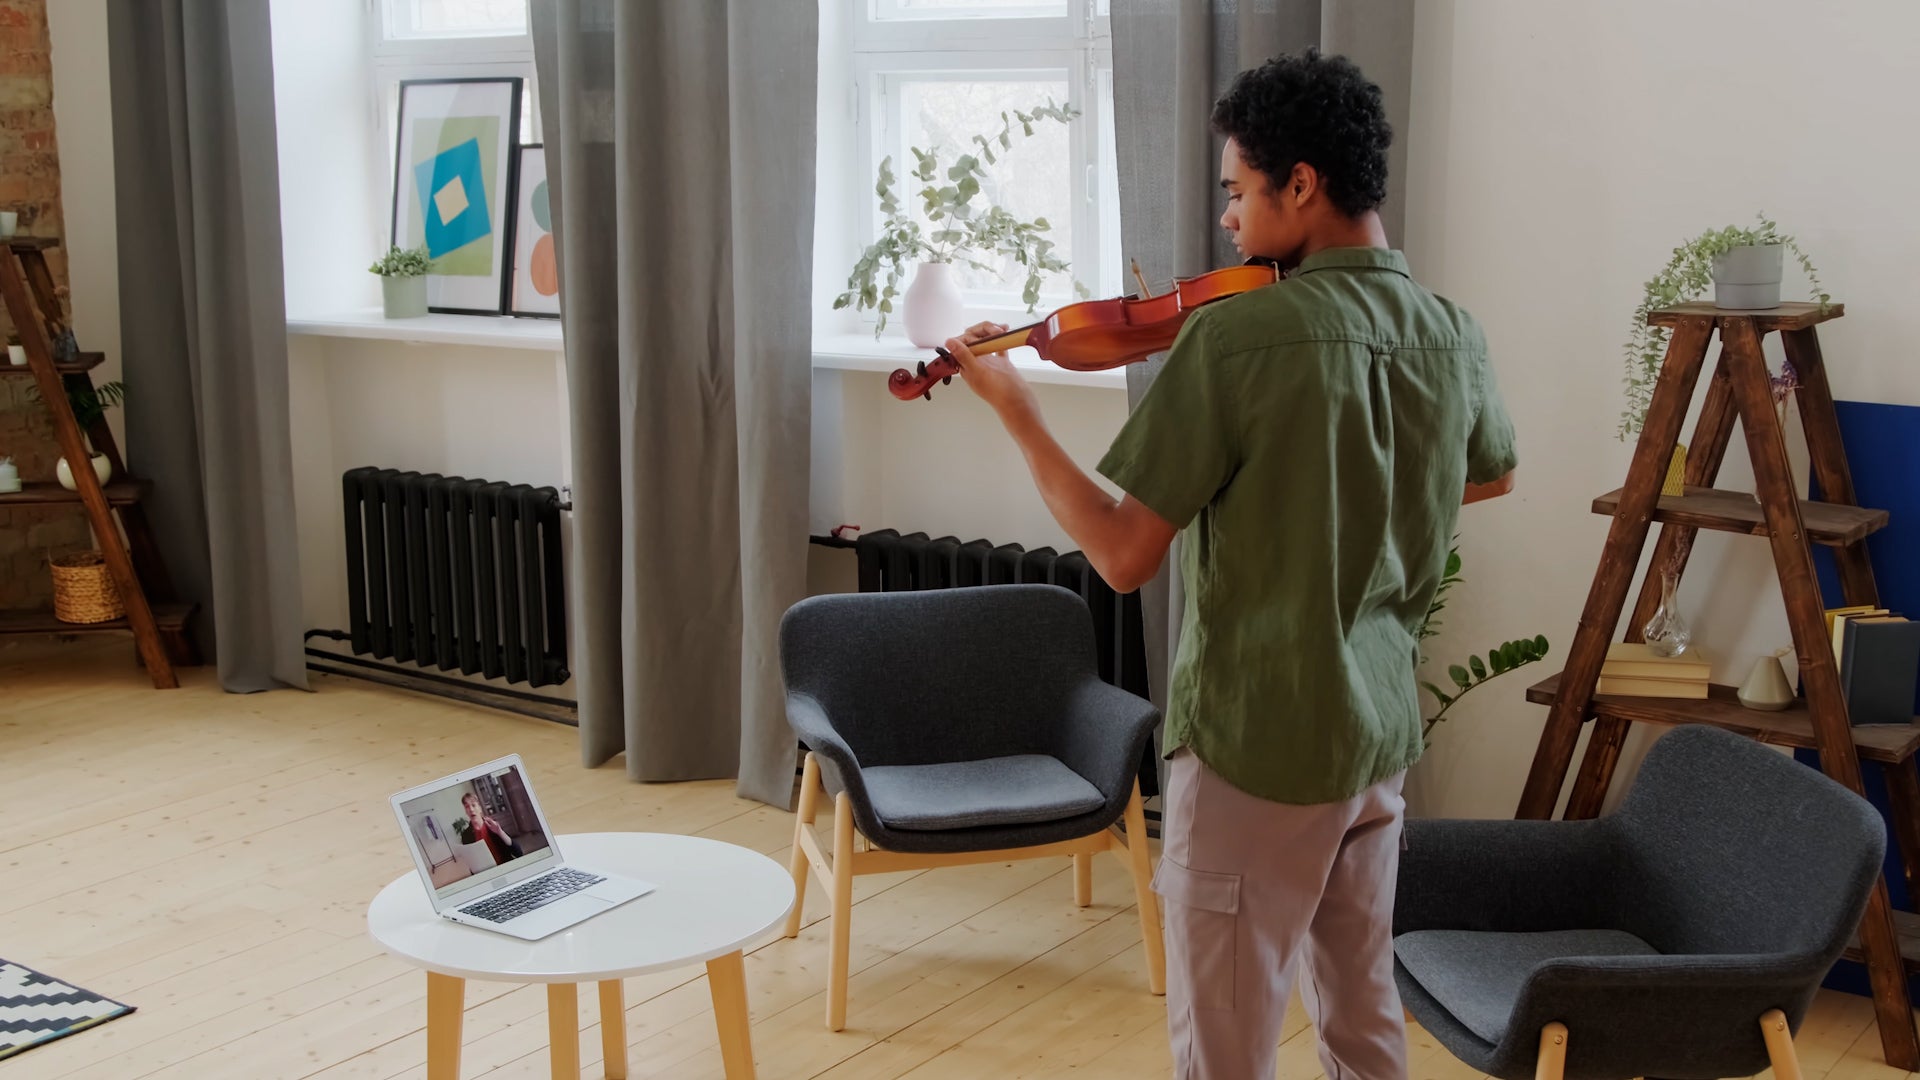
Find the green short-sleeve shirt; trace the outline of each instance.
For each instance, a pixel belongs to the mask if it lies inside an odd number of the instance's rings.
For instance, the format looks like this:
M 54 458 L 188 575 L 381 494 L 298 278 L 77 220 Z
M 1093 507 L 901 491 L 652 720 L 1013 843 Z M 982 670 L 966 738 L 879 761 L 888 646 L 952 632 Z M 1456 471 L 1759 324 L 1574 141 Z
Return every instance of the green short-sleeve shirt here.
M 1483 334 L 1471 315 L 1413 282 L 1398 251 L 1349 247 L 1316 253 L 1284 281 L 1205 307 L 1188 319 L 1156 379 L 1098 467 L 1104 476 L 1183 531 L 1185 615 L 1172 673 L 1163 750 L 1190 747 L 1213 771 L 1250 794 L 1293 805 L 1342 801 L 1410 766 L 1423 751 L 1415 634 L 1442 577 L 1466 483 L 1497 480 L 1515 467 L 1514 432 L 1497 390 Z

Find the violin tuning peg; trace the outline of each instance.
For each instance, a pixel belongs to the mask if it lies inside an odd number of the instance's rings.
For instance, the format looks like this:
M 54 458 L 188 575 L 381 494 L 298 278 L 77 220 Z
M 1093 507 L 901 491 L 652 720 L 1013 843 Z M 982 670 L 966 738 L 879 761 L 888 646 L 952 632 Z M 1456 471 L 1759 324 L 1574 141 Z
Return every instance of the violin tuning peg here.
M 926 377 L 926 364 L 923 360 L 917 363 L 917 376 L 923 379 Z
M 930 389 L 923 391 L 922 396 L 924 400 L 931 401 L 931 394 Z
M 953 377 L 952 375 L 947 375 L 941 380 L 943 385 L 951 385 Z

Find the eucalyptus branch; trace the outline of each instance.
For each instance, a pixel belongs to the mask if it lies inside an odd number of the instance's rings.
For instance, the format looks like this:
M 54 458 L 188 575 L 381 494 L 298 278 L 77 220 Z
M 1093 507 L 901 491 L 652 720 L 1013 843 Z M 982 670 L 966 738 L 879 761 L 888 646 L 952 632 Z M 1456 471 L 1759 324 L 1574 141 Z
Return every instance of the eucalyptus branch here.
M 928 150 L 910 146 L 915 161 L 911 176 L 923 185 L 916 191 L 926 226 L 902 208 L 891 156 L 881 160 L 875 190 L 884 219 L 879 238 L 862 252 L 833 308 L 877 309 L 876 338 L 881 333 L 900 293 L 899 282 L 908 266 L 917 262 L 961 263 L 989 274 L 1000 270 L 976 255 L 1010 258 L 1026 270 L 1022 296 L 1030 312 L 1036 307 L 1045 275 L 1068 272 L 1069 263 L 1054 253 L 1054 243 L 1044 235 L 1051 228 L 1044 216 L 1027 223 L 997 205 L 975 206 L 991 165 L 1020 138 L 1032 136 L 1038 123 L 1047 120 L 1067 124 L 1082 114 L 1075 107 L 1057 105 L 1052 100 L 1029 111 L 1015 110 L 1001 113 L 1001 130 L 971 137 L 975 152 L 962 154 L 942 170 L 938 146 Z M 1086 290 L 1075 281 L 1075 292 L 1086 296 Z

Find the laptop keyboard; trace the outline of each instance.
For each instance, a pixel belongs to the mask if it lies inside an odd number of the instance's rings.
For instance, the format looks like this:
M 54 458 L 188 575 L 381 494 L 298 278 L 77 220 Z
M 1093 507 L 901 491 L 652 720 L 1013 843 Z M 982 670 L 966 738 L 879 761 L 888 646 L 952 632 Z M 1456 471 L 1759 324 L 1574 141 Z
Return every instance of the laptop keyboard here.
M 504 923 L 514 918 L 606 880 L 602 877 L 570 868 L 563 868 L 461 908 L 462 913 L 494 923 Z

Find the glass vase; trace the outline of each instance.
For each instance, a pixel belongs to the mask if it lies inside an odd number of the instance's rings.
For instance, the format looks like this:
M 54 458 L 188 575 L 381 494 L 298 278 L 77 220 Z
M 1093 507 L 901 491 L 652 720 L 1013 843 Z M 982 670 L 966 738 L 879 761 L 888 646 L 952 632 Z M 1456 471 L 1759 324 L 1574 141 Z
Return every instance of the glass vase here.
M 1676 599 L 1678 574 L 1668 571 L 1662 575 L 1660 604 L 1643 629 L 1644 642 L 1658 655 L 1669 657 L 1682 655 L 1691 643 L 1691 631 L 1685 619 L 1679 612 Z

